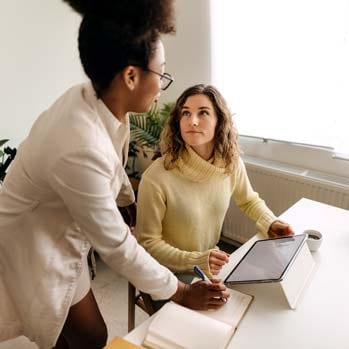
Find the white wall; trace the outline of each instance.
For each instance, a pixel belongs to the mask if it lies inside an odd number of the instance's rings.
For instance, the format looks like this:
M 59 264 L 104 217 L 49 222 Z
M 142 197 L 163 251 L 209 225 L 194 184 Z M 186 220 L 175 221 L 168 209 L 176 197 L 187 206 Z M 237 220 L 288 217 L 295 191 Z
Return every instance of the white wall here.
M 13 0 L 2 2 L 0 16 L 0 40 L 1 44 L 0 81 L 1 110 L 0 119 L 0 138 L 10 138 L 9 146 L 17 146 L 24 139 L 36 117 L 70 86 L 86 79 L 83 73 L 79 59 L 77 44 L 78 28 L 82 18 L 72 11 L 68 5 L 61 0 Z M 161 102 L 174 101 L 185 88 L 197 83 L 209 83 L 211 78 L 210 59 L 209 0 L 176 0 L 175 4 L 177 23 L 177 35 L 163 37 L 166 49 L 167 71 L 173 74 L 175 78 L 174 84 L 163 94 Z
M 176 0 L 175 5 L 176 15 L 177 31 L 174 36 L 164 36 L 163 39 L 166 51 L 166 71 L 170 73 L 174 76 L 175 80 L 169 89 L 164 92 L 161 98 L 160 102 L 175 101 L 180 94 L 189 86 L 200 83 L 205 83 L 207 84 L 211 82 L 211 71 L 210 18 L 209 14 L 210 6 L 210 0 Z
M 61 0 L 14 0 L 2 2 L 0 14 L 0 101 L 1 105 L 0 120 L 0 138 L 11 138 L 9 145 L 16 146 L 24 139 L 36 117 L 70 86 L 86 79 L 82 71 L 78 55 L 77 41 L 78 29 L 81 19 L 68 5 Z M 175 76 L 175 82 L 162 96 L 160 102 L 174 101 L 185 88 L 197 83 L 211 83 L 211 59 L 210 0 L 175 0 L 177 31 L 176 35 L 172 36 L 167 35 L 163 37 L 166 50 L 167 70 Z M 323 163 L 329 172 L 343 176 L 349 165 L 348 161 L 342 161 L 336 160 Z M 248 155 L 261 156 L 250 147 L 246 147 Z M 274 150 L 268 148 L 269 154 L 275 155 Z M 317 170 L 324 170 L 316 165 Z M 297 153 L 300 158 L 304 157 Z
M 42 111 L 49 106 L 65 90 L 70 86 L 85 79 L 80 64 L 78 55 L 77 42 L 78 27 L 81 19 L 68 5 L 61 0 L 14 0 L 1 2 L 0 21 L 0 40 L 1 44 L 0 73 L 0 99 L 1 103 L 0 122 L 0 138 L 11 138 L 10 146 L 17 146 L 27 134 L 33 122 Z

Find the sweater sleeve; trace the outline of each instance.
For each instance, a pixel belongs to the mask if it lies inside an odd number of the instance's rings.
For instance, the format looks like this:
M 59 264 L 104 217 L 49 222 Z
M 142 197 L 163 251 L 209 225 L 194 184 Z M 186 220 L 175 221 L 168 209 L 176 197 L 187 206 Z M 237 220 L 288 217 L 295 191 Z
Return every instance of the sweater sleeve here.
M 194 266 L 197 265 L 210 277 L 211 275 L 208 261 L 210 250 L 201 252 L 197 251 L 185 251 L 173 246 L 164 240 L 162 223 L 166 213 L 167 207 L 167 200 L 171 200 L 165 194 L 158 182 L 148 177 L 146 171 L 142 177 L 138 192 L 137 205 L 137 214 L 136 235 L 138 240 L 149 253 L 163 265 L 167 267 L 174 272 L 186 272 L 193 273 Z
M 277 218 L 273 213 L 266 205 L 264 201 L 260 198 L 258 193 L 254 191 L 250 183 L 246 170 L 245 165 L 240 157 L 239 162 L 237 169 L 235 173 L 233 187 L 233 197 L 236 204 L 249 218 L 256 222 L 257 231 L 265 235 L 266 237 L 270 226 Z
M 81 231 L 85 234 L 90 243 L 98 252 L 102 258 L 111 268 L 131 281 L 137 288 L 154 296 L 155 299 L 166 299 L 173 295 L 177 289 L 178 282 L 174 275 L 166 268 L 162 266 L 140 246 L 130 232 L 128 227 L 124 222 L 115 202 L 111 189 L 111 182 L 120 181 L 118 188 L 122 188 L 122 166 L 112 166 L 103 154 L 93 149 L 83 149 L 66 155 L 57 161 L 51 170 L 50 183 L 57 194 L 61 197 L 69 212 Z

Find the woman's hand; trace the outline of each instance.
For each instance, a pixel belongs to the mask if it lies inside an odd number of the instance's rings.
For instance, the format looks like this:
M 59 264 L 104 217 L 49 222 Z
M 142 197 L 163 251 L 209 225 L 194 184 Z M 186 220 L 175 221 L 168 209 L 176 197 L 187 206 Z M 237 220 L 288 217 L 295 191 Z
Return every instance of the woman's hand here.
M 224 265 L 229 262 L 229 254 L 226 253 L 220 250 L 215 249 L 210 252 L 209 257 L 209 265 L 210 271 L 212 275 L 217 275 L 220 271 L 223 266 Z
M 211 284 L 207 281 L 199 281 L 192 284 L 184 284 L 179 282 L 177 293 L 171 299 L 189 308 L 199 310 L 217 309 L 221 307 L 225 304 L 227 299 L 230 295 L 226 288 L 222 283 L 221 280 L 215 279 L 211 279 Z
M 294 232 L 291 226 L 288 224 L 279 220 L 275 220 L 271 225 L 268 232 L 269 237 L 273 238 L 277 237 L 290 236 L 294 235 Z

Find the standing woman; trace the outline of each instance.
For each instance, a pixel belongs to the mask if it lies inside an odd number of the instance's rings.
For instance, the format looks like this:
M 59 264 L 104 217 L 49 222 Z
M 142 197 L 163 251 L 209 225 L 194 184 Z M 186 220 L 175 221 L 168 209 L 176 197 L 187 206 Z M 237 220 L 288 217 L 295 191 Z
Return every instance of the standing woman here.
M 129 131 L 127 112 L 146 112 L 159 97 L 161 89 L 166 89 L 172 81 L 171 76 L 165 73 L 164 47 L 159 39 L 160 33 L 173 33 L 172 0 L 106 0 L 74 1 L 66 1 L 83 16 L 79 34 L 79 47 L 81 62 L 91 82 L 73 87 L 65 93 L 47 110 L 42 113 L 34 124 L 27 138 L 22 144 L 0 191 L 0 342 L 23 334 L 43 348 L 98 349 L 105 345 L 107 337 L 106 327 L 91 290 L 86 257 L 89 247 L 93 246 L 110 267 L 127 278 L 138 288 L 153 295 L 155 299 L 170 298 L 192 308 L 218 308 L 224 303 L 218 297 L 227 297 L 227 292 L 222 284 L 200 282 L 193 285 L 184 285 L 167 269 L 156 262 L 135 240 L 117 208 L 117 204 L 128 208 L 132 217 L 135 213 L 134 196 L 124 168 L 127 158 Z

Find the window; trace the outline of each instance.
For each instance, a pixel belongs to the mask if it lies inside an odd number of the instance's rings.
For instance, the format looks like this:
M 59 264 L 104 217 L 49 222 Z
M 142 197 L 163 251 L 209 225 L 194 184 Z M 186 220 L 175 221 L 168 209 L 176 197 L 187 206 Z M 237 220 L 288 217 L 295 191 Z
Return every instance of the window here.
M 349 155 L 349 0 L 217 0 L 211 1 L 212 25 L 212 80 L 225 96 L 235 117 L 239 134 L 335 148 L 335 152 Z

